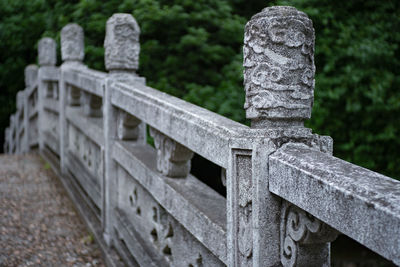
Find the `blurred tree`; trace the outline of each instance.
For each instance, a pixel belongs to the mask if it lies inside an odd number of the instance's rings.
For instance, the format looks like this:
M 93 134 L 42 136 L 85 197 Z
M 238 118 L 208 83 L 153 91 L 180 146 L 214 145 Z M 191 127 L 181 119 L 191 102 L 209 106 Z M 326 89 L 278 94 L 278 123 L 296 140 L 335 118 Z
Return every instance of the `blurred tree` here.
M 346 160 L 400 179 L 400 109 L 400 7 L 399 1 L 386 1 L 362 0 L 333 2 L 328 0 L 294 0 L 292 1 L 277 1 L 281 5 L 292 5 L 308 14 L 313 21 L 316 32 L 316 80 L 315 101 L 312 118 L 306 125 L 323 134 L 331 135 L 334 139 L 335 155 Z

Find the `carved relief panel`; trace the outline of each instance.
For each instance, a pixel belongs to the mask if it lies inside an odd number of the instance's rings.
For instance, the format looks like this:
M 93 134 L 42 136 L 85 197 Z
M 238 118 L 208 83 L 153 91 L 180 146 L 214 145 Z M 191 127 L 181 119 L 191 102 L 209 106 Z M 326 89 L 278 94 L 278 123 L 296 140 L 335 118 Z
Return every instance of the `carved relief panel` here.
M 68 123 L 68 150 L 77 157 L 80 161 L 92 175 L 92 176 L 96 178 L 96 183 L 100 185 L 101 183 L 101 177 L 103 177 L 103 159 L 102 154 L 101 147 L 99 146 L 89 138 L 76 127 L 70 123 Z
M 160 205 L 146 189 L 142 186 L 119 165 L 117 169 L 118 189 L 118 208 L 127 217 L 134 228 L 141 238 L 137 240 L 144 240 L 145 244 L 141 245 L 156 251 L 158 257 L 161 257 L 161 262 L 164 262 L 162 266 L 180 266 L 184 267 L 193 266 L 225 266 L 211 253 Z M 153 259 L 160 262 L 160 258 Z

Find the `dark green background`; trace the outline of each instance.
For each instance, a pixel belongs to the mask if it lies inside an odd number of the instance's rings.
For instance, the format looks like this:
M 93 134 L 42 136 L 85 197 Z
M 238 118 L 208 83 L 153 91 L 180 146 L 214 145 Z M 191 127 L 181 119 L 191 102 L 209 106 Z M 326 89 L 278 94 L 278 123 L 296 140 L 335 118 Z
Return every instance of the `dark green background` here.
M 141 40 L 140 75 L 145 76 L 150 86 L 169 93 L 246 124 L 243 107 L 244 99 L 242 68 L 242 48 L 244 23 L 264 7 L 277 4 L 292 5 L 305 12 L 312 18 L 316 32 L 316 78 L 315 101 L 312 117 L 306 124 L 318 133 L 333 136 L 335 143 L 335 155 L 344 159 L 396 178 L 400 178 L 400 57 L 399 53 L 400 33 L 400 10 L 398 1 L 353 0 L 349 1 L 309 0 L 280 1 L 222 0 L 173 0 L 169 1 L 137 0 L 82 1 L 38 0 L 0 0 L 0 139 L 3 140 L 4 130 L 8 125 L 10 114 L 15 111 L 15 94 L 24 88 L 23 70 L 25 66 L 37 61 L 37 42 L 41 37 L 50 36 L 59 41 L 60 29 L 69 22 L 76 22 L 85 29 L 85 63 L 92 68 L 103 70 L 103 45 L 106 19 L 114 13 L 119 12 L 132 13 L 142 29 Z

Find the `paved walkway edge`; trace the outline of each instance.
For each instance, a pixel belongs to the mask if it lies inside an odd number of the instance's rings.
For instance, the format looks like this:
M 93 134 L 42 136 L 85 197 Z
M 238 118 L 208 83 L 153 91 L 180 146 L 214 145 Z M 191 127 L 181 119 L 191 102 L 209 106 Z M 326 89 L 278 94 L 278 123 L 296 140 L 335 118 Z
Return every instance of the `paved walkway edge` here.
M 121 267 L 126 265 L 123 262 L 119 260 L 120 257 L 114 249 L 110 249 L 104 241 L 102 235 L 101 226 L 97 220 L 93 212 L 91 212 L 91 208 L 86 205 L 82 198 L 74 189 L 74 187 L 70 181 L 70 179 L 68 179 L 62 175 L 59 167 L 60 165 L 58 159 L 51 155 L 51 152 L 46 150 L 39 153 L 44 160 L 49 163 L 52 169 L 60 180 L 66 190 L 68 194 L 79 214 L 85 223 L 88 229 L 93 235 L 103 255 L 106 265 L 110 267 Z

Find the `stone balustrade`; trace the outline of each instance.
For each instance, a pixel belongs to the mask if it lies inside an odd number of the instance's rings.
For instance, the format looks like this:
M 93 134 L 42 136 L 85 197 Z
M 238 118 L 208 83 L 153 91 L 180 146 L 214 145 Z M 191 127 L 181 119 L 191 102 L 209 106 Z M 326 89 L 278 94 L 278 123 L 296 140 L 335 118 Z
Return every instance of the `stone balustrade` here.
M 104 46 L 106 73 L 90 69 L 84 63 L 84 31 L 78 24 L 68 24 L 61 31 L 61 66 L 56 67 L 56 42 L 48 37 L 39 41 L 39 68 L 30 64 L 25 71 L 26 89 L 17 94 L 17 113 L 11 116 L 3 149 L 8 153 L 22 153 L 37 149 L 52 165 L 103 249 L 117 253 L 127 265 L 158 266 L 330 266 L 330 244 L 340 232 L 350 237 L 396 264 L 400 264 L 400 182 L 333 157 L 333 142 L 330 137 L 317 135 L 303 125 L 304 120 L 310 118 L 314 91 L 314 29 L 307 15 L 291 7 L 269 7 L 257 14 L 246 24 L 244 43 L 244 80 L 246 117 L 252 122 L 249 127 L 147 86 L 145 78 L 137 75 L 140 47 L 139 41 L 140 29 L 135 19 L 130 14 L 114 14 L 107 22 Z M 194 153 L 221 167 L 226 187 L 226 199 L 189 172 Z M 147 142 L 151 135 L 154 141 L 154 147 Z

